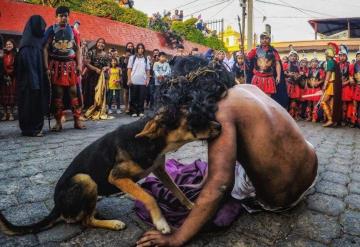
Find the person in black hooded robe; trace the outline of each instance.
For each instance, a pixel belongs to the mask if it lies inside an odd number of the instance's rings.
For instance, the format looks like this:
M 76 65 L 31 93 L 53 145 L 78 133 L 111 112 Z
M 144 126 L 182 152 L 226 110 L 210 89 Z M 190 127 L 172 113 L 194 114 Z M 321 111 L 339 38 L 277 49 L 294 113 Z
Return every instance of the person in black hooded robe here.
M 49 83 L 46 77 L 44 69 L 43 52 L 43 40 L 46 24 L 43 18 L 38 15 L 32 15 L 28 21 L 25 27 L 20 44 L 16 67 L 17 92 L 18 97 L 19 124 L 23 136 L 43 136 L 42 131 L 44 123 L 44 116 L 48 114 L 49 106 Z
M 3 47 L 4 47 L 4 43 L 2 35 L 0 35 L 0 86 L 3 82 L 4 84 L 4 70 L 3 59 L 2 59 L 4 54 Z

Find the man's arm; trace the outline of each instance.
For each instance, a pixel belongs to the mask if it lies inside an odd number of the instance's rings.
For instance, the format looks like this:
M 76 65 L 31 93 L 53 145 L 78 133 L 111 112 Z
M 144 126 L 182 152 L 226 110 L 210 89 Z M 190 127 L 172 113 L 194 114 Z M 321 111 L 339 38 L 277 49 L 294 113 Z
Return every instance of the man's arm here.
M 43 50 L 44 62 L 44 66 L 46 71 L 46 75 L 47 75 L 49 82 L 51 79 L 51 73 L 49 67 L 49 63 L 48 50 L 49 44 L 47 41 L 44 45 Z
M 217 119 L 222 126 L 222 131 L 219 137 L 209 143 L 209 156 L 208 177 L 204 186 L 198 197 L 192 210 L 181 227 L 177 231 L 170 235 L 163 235 L 158 232 L 154 231 L 147 232 L 137 243 L 139 247 L 152 245 L 161 246 L 181 246 L 184 244 L 197 234 L 207 221 L 210 220 L 213 215 L 216 211 L 221 200 L 225 192 L 231 190 L 234 178 L 234 173 L 236 158 L 236 129 L 233 119 L 229 119 L 229 115 L 227 111 L 221 111 L 221 107 L 217 114 Z
M 281 73 L 281 65 L 279 61 L 276 61 L 276 71 L 277 75 L 276 82 L 277 84 L 280 83 Z
M 127 79 L 128 77 L 127 85 L 130 86 L 131 86 L 132 82 L 131 77 L 133 65 L 134 64 L 133 59 L 136 59 L 134 58 L 136 57 L 133 56 L 129 57 L 127 68 Z
M 149 85 L 151 75 L 150 74 L 150 70 L 146 70 L 146 78 L 145 85 L 148 86 L 148 83 Z
M 132 70 L 133 69 L 129 68 L 127 70 L 127 76 L 128 80 L 127 83 L 129 87 L 132 83 L 131 78 L 131 76 Z
M 76 53 L 76 66 L 77 64 L 76 71 L 78 76 L 80 75 L 81 71 L 81 65 L 82 67 L 81 60 L 81 50 L 79 46 L 77 46 Z

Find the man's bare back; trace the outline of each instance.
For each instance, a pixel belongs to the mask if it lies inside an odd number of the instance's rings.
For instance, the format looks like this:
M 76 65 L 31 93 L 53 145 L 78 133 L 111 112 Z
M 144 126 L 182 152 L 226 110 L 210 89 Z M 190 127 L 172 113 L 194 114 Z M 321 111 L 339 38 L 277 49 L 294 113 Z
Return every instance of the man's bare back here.
M 234 173 L 236 160 L 240 162 L 255 188 L 256 198 L 266 209 L 285 209 L 293 205 L 311 185 L 315 179 L 317 171 L 317 158 L 313 147 L 305 140 L 295 122 L 282 107 L 261 91 L 256 86 L 248 85 L 239 85 L 227 90 L 227 96 L 217 103 L 218 107 L 216 114 L 216 120 L 223 126 L 220 136 L 210 142 L 208 150 L 209 162 L 207 179 L 195 203 L 194 207 L 180 228 L 170 235 L 164 235 L 155 231 L 148 231 L 137 243 L 139 247 L 148 246 L 181 246 L 195 236 L 216 211 L 225 193 L 232 190 L 234 183 Z
M 230 121 L 235 125 L 236 131 L 236 158 L 241 164 L 255 187 L 257 199 L 270 208 L 287 207 L 296 201 L 300 196 L 313 182 L 316 176 L 317 168 L 317 164 L 315 152 L 312 146 L 303 137 L 297 125 L 294 121 L 284 109 L 255 86 L 249 85 L 240 85 L 233 88 L 228 91 L 228 96 L 219 102 L 218 119 L 220 123 Z M 209 150 L 209 155 L 213 156 L 212 145 Z

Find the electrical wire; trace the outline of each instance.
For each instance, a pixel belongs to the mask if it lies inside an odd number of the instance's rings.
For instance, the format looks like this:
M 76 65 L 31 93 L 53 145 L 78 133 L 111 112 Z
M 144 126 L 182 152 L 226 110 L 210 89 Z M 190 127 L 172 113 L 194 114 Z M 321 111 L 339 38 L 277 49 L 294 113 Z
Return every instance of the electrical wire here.
M 302 8 L 294 7 L 290 5 L 287 4 L 275 3 L 262 0 L 255 0 L 258 2 L 272 5 L 286 7 L 298 10 L 298 11 L 300 10 L 308 12 L 313 13 L 324 16 L 331 17 L 337 17 L 332 15 L 322 13 L 317 11 L 310 10 Z
M 186 17 L 191 16 L 194 14 L 204 11 L 209 9 L 223 4 L 229 1 L 232 1 L 230 0 L 224 0 L 220 2 L 202 9 L 195 11 L 194 12 L 187 15 L 186 16 Z
M 230 2 L 217 12 L 212 16 L 209 18 L 214 18 L 214 17 L 225 9 L 229 6 L 235 1 L 233 0 L 230 1 Z
M 281 0 L 278 0 L 279 2 L 289 6 L 290 7 L 291 7 L 308 16 L 309 16 L 309 14 L 303 10 L 293 5 Z
M 184 8 L 181 9 L 184 10 L 184 11 L 196 9 L 196 8 L 201 6 L 202 7 L 206 4 L 211 4 L 219 2 L 219 0 L 215 0 L 211 1 L 202 2 L 204 1 L 197 2 L 199 3 L 197 4 L 188 6 Z
M 172 9 L 173 10 L 177 9 L 182 8 L 196 2 L 201 1 L 199 0 L 195 0 L 190 2 L 189 2 L 185 4 L 178 6 Z

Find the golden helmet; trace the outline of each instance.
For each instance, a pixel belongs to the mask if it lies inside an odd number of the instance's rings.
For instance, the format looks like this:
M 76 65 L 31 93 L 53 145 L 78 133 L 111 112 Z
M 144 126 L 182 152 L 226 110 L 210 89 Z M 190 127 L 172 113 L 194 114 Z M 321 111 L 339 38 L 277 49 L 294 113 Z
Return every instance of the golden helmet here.
M 331 57 L 335 57 L 335 55 L 337 55 L 339 51 L 339 47 L 334 43 L 333 42 L 329 42 L 328 44 L 328 48 L 325 51 L 325 55 Z

